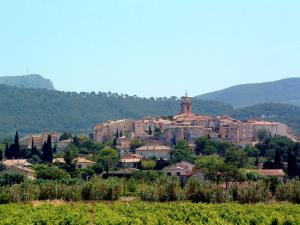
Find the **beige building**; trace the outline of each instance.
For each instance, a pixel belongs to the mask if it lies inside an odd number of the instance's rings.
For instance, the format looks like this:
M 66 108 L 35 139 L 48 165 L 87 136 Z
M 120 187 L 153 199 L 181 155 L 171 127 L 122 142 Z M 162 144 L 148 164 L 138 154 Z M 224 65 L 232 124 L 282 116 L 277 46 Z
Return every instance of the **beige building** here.
M 252 143 L 257 141 L 257 132 L 260 130 L 264 130 L 271 136 L 277 136 L 275 135 L 284 136 L 288 136 L 288 127 L 284 124 L 277 122 L 271 122 L 259 120 L 250 120 L 242 122 L 242 121 L 235 120 L 227 116 L 219 117 L 220 120 L 219 135 L 220 138 L 230 140 L 233 144 L 240 145 L 251 145 Z
M 194 171 L 195 165 L 188 162 L 183 161 L 181 162 L 180 162 L 170 166 L 163 169 L 164 173 L 168 176 L 176 176 L 178 177 L 182 176 L 186 176 Z
M 27 136 L 20 139 L 20 145 L 27 148 L 32 149 L 32 140 L 34 141 L 34 145 L 35 145 L 37 149 L 41 149 L 43 145 L 47 140 L 49 135 L 51 136 L 52 147 L 55 147 L 58 142 L 61 135 L 60 133 L 54 131 L 48 132 L 49 131 L 45 132 L 45 131 L 40 134 L 32 135 Z
M 130 119 L 122 119 L 124 120 L 113 121 L 109 121 L 105 123 L 98 125 L 94 128 L 94 133 L 93 135 L 94 141 L 97 141 L 101 143 L 111 140 L 116 137 L 117 133 L 121 134 L 126 137 L 131 137 L 134 130 L 134 121 Z
M 75 164 L 75 167 L 78 169 L 84 169 L 91 165 L 95 164 L 96 163 L 90 160 L 84 159 L 86 158 L 79 157 L 74 160 Z M 65 162 L 64 158 L 57 158 L 53 160 L 54 163 L 58 163 L 65 164 Z
M 264 129 L 272 136 L 280 135 L 281 136 L 286 136 L 294 140 L 298 140 L 286 125 L 281 123 L 258 120 L 239 121 L 227 116 L 221 116 L 215 117 L 204 115 L 195 115 L 192 110 L 192 99 L 187 96 L 181 98 L 181 113 L 169 118 L 151 118 L 147 117 L 142 120 L 130 120 L 128 119 L 116 121 L 109 121 L 106 123 L 96 126 L 94 130 L 94 137 L 95 141 L 104 142 L 108 140 L 112 140 L 115 136 L 117 132 L 122 133 L 126 138 L 130 139 L 137 138 L 146 142 L 155 139 L 164 142 L 164 144 L 173 145 L 177 143 L 177 141 L 184 139 L 190 144 L 194 142 L 196 138 L 203 136 L 209 136 L 213 138 L 219 138 L 231 141 L 234 145 L 250 145 L 257 140 L 257 130 Z M 125 149 L 121 144 L 119 149 Z M 155 133 L 155 129 L 159 129 L 159 132 Z M 149 127 L 152 132 L 149 135 Z
M 133 154 L 129 153 L 130 154 L 127 154 L 121 157 L 122 158 L 118 161 L 123 164 L 124 167 L 125 165 L 125 168 L 137 168 L 138 163 L 141 162 L 142 158 L 142 156 L 137 154 Z
M 36 172 L 32 169 L 29 167 L 33 166 L 25 159 L 17 159 L 13 160 L 6 160 L 2 162 L 2 164 L 6 172 L 18 174 L 23 175 L 26 177 L 31 180 L 35 180 L 36 178 Z
M 283 182 L 284 180 L 285 173 L 284 172 L 282 169 L 258 169 L 260 170 L 255 170 L 255 172 L 256 172 L 263 176 L 271 177 L 275 177 L 279 180 L 277 181 Z
M 146 159 L 153 159 L 151 158 L 161 159 L 169 161 L 171 158 L 171 153 L 172 149 L 170 147 L 161 145 L 152 145 L 148 146 L 143 146 L 135 150 L 136 154 L 140 155 L 141 156 Z
M 68 150 L 68 146 L 74 141 L 72 139 L 68 139 L 66 140 L 58 141 L 57 144 L 56 149 L 59 153 L 59 151 L 64 151 Z

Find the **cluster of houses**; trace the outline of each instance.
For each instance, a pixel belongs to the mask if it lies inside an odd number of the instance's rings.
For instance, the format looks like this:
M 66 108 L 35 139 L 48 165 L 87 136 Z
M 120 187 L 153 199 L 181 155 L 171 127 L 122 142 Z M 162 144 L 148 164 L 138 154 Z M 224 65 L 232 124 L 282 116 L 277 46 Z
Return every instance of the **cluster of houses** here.
M 238 121 L 228 116 L 219 116 L 195 115 L 192 111 L 192 101 L 190 97 L 184 96 L 181 100 L 181 113 L 172 117 L 166 118 L 147 118 L 140 120 L 125 119 L 117 121 L 110 121 L 96 126 L 92 137 L 94 141 L 103 143 L 116 138 L 116 148 L 119 152 L 120 156 L 120 162 L 126 169 L 118 171 L 121 174 L 129 174 L 136 171 L 137 165 L 144 159 L 158 159 L 167 161 L 171 160 L 172 146 L 179 140 L 186 139 L 192 152 L 195 147 L 194 142 L 197 137 L 208 136 L 213 139 L 218 139 L 227 140 L 236 145 L 251 145 L 257 141 L 257 132 L 264 129 L 269 135 L 274 136 L 278 135 L 283 136 L 287 136 L 295 140 L 289 128 L 284 124 L 277 122 L 272 122 L 257 120 Z M 43 144 L 51 134 L 52 145 L 58 151 L 65 151 L 73 139 L 64 140 L 60 140 L 61 133 L 56 132 L 45 132 L 35 135 L 23 137 L 20 141 L 21 146 L 31 149 L 33 143 L 40 150 Z M 177 176 L 184 180 L 190 177 L 196 177 L 203 181 L 205 175 L 200 171 L 195 169 L 193 164 L 185 162 L 181 162 L 163 169 L 167 176 Z M 31 169 L 31 165 L 25 160 L 5 160 L 3 165 L 7 171 L 15 172 L 25 175 L 31 179 L 35 179 L 35 171 Z M 282 170 L 257 170 L 258 173 L 267 176 L 275 176 L 282 181 L 284 174 Z M 82 158 L 75 159 L 77 169 L 84 169 L 95 162 Z M 141 140 L 144 145 L 135 149 L 133 154 L 131 147 L 131 142 L 135 139 Z M 56 163 L 65 163 L 63 158 L 58 158 L 53 161 Z
M 238 146 L 252 145 L 252 144 L 257 141 L 257 132 L 260 130 L 265 130 L 270 136 L 287 136 L 294 140 L 296 138 L 292 131 L 287 125 L 277 122 L 271 122 L 259 120 L 249 120 L 243 121 L 237 120 L 228 116 L 219 116 L 195 115 L 192 111 L 192 101 L 190 97 L 184 96 L 181 101 L 181 114 L 168 118 L 145 118 L 141 120 L 126 119 L 115 121 L 110 121 L 97 125 L 94 129 L 93 138 L 94 140 L 102 143 L 113 139 L 116 135 L 118 133 L 130 140 L 133 139 L 139 139 L 143 140 L 156 139 L 167 145 L 174 145 L 179 140 L 183 139 L 192 144 L 196 138 L 203 136 L 210 136 L 211 138 L 227 140 Z

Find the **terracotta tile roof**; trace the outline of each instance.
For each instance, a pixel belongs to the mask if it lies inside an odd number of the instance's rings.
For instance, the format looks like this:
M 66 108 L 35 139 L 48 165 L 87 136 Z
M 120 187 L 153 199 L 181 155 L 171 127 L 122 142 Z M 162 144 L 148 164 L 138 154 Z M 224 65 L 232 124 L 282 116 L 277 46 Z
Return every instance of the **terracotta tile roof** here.
M 6 160 L 1 163 L 5 166 L 29 166 L 33 164 L 31 164 L 25 159 L 14 159 L 12 160 Z
M 79 157 L 81 158 L 77 158 L 76 157 L 75 162 L 80 163 L 96 163 L 92 161 L 84 158 Z
M 143 146 L 139 148 L 136 149 L 136 151 L 171 151 L 171 148 L 167 146 L 159 145 L 153 145 L 151 146 Z
M 134 154 L 128 154 L 124 156 L 120 159 L 120 162 L 125 163 L 137 163 L 141 161 L 142 157 L 140 155 Z
M 76 158 L 74 161 L 78 163 L 96 163 L 90 160 L 88 160 L 84 158 Z M 53 162 L 60 163 L 65 163 L 65 162 L 64 158 L 55 158 Z
M 285 175 L 283 170 L 281 169 L 262 169 L 260 170 L 254 170 L 258 173 L 264 176 L 268 176 L 281 177 Z

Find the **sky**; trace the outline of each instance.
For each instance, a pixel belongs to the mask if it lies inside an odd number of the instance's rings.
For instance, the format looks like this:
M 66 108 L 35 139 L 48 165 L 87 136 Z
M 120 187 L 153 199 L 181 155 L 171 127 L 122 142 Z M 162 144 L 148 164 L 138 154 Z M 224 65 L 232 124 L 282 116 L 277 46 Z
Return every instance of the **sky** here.
M 0 0 L 0 76 L 27 74 L 27 69 L 31 73 L 40 74 L 52 80 L 56 89 L 67 91 L 108 91 L 145 97 L 156 96 L 182 96 L 186 91 L 191 96 L 202 94 L 238 84 L 262 82 L 300 76 L 300 0 L 144 0 Z

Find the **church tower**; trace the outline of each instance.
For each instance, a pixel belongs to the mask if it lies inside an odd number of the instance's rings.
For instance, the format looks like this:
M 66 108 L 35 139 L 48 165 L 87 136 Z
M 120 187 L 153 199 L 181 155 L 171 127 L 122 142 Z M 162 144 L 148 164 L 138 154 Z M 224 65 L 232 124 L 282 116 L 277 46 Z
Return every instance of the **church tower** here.
M 192 101 L 190 97 L 189 98 L 186 92 L 186 95 L 181 98 L 181 114 L 189 115 L 193 114 L 192 111 Z

